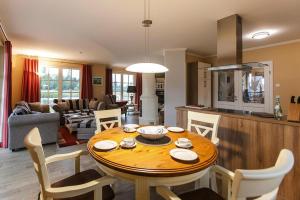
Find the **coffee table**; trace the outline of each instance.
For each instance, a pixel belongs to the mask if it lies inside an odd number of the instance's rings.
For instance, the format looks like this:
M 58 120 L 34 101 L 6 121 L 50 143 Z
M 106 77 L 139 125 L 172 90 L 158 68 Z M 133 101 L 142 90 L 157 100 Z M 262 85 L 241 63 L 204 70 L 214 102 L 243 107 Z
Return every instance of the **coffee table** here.
M 66 121 L 65 126 L 66 126 L 70 133 L 77 132 L 77 139 L 88 139 L 93 136 L 96 129 L 96 125 L 95 121 L 94 114 L 90 113 L 91 114 L 81 113 L 74 113 L 70 114 L 65 114 L 65 119 Z

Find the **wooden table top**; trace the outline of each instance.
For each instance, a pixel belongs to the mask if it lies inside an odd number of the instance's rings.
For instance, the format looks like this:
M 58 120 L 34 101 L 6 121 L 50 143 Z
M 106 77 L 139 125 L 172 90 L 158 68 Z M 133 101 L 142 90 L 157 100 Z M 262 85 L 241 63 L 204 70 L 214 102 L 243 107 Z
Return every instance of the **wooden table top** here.
M 138 133 L 126 133 L 120 128 L 112 128 L 114 129 L 107 130 L 92 137 L 87 144 L 88 151 L 95 160 L 107 167 L 123 172 L 136 175 L 159 177 L 170 177 L 191 174 L 202 170 L 212 165 L 216 161 L 218 152 L 214 144 L 210 140 L 194 133 L 186 131 L 182 133 L 176 133 L 168 132 L 167 135 L 173 140 L 170 144 L 163 146 L 155 146 L 145 145 L 138 142 L 135 148 L 131 149 L 124 149 L 120 147 L 110 151 L 105 152 L 96 150 L 93 146 L 96 142 L 103 140 L 112 140 L 120 143 L 124 137 L 134 137 L 138 135 Z M 193 147 L 191 150 L 197 153 L 199 157 L 199 159 L 191 163 L 186 163 L 174 160 L 169 154 L 170 149 L 176 148 L 174 143 L 179 137 L 186 137 L 192 141 Z

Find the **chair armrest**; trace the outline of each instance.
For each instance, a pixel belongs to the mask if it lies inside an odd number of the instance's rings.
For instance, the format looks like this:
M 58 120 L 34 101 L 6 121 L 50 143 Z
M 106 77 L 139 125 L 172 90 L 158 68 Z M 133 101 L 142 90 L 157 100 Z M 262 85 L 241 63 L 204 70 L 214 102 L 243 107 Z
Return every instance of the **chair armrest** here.
M 216 173 L 220 174 L 227 179 L 231 181 L 232 181 L 234 177 L 234 173 L 232 171 L 225 169 L 225 168 L 218 165 L 213 165 L 215 166 L 212 166 L 211 170 Z
M 161 195 L 164 199 L 169 200 L 181 200 L 178 196 L 166 187 L 164 186 L 160 186 L 156 187 L 156 189 L 157 193 Z
M 82 155 L 88 155 L 88 152 L 87 151 L 79 150 L 78 151 L 62 154 L 58 154 L 50 156 L 45 159 L 46 160 L 46 164 L 47 164 L 58 161 L 69 159 L 80 157 Z
M 109 176 L 105 176 L 98 179 L 88 182 L 87 183 L 73 186 L 69 186 L 54 188 L 51 187 L 45 190 L 47 195 L 52 197 L 53 198 L 65 198 L 77 196 L 93 191 L 98 188 L 100 187 L 101 188 L 104 186 L 112 184 L 116 181 L 116 179 Z

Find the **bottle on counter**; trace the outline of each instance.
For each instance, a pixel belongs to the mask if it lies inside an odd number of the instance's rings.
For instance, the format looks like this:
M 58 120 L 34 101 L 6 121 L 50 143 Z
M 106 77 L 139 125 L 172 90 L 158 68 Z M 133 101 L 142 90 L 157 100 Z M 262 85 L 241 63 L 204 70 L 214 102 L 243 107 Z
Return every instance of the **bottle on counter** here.
M 283 115 L 281 106 L 280 101 L 280 96 L 276 96 L 275 99 L 274 114 L 275 119 L 280 120 L 282 119 Z

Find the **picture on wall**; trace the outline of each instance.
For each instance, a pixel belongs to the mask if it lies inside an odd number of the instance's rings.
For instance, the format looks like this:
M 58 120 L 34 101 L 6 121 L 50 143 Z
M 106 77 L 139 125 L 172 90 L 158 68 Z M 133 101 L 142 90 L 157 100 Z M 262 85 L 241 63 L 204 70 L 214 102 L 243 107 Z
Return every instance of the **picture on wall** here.
M 92 81 L 93 85 L 100 86 L 102 86 L 103 82 L 103 78 L 100 76 L 93 76 Z

